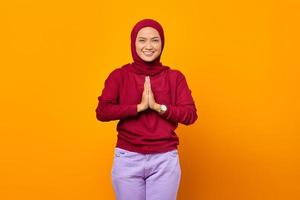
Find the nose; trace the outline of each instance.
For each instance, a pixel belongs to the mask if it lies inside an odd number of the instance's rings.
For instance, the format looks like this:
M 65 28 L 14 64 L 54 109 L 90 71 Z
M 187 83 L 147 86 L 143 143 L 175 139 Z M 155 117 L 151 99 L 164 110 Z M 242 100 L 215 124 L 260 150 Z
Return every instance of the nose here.
M 152 45 L 150 41 L 148 41 L 145 46 L 146 49 L 152 49 Z

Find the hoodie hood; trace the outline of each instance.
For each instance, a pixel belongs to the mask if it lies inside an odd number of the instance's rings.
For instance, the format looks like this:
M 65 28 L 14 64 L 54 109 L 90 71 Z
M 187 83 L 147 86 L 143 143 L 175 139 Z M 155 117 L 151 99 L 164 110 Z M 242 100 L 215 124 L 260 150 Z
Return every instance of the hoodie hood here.
M 161 72 L 165 70 L 169 69 L 169 67 L 165 66 L 164 67 L 160 61 L 160 58 L 163 51 L 164 45 L 164 32 L 162 26 L 156 21 L 152 19 L 143 19 L 135 24 L 131 32 L 131 52 L 133 60 L 131 64 L 132 67 L 135 72 L 135 73 L 142 74 L 149 76 L 152 76 Z M 145 27 L 151 27 L 157 30 L 160 36 L 162 44 L 161 48 L 161 52 L 159 56 L 154 60 L 150 62 L 147 62 L 141 59 L 137 53 L 136 50 L 135 44 L 138 32 Z

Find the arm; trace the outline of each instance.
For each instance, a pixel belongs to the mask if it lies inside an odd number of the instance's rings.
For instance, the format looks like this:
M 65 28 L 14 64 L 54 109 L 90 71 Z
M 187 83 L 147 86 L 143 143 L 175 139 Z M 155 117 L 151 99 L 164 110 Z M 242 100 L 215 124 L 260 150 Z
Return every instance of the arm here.
M 119 97 L 119 90 L 121 74 L 120 73 L 118 68 L 111 73 L 105 81 L 104 89 L 102 90 L 102 94 L 98 98 L 98 105 L 95 111 L 96 111 L 96 118 L 100 121 L 109 121 L 122 119 L 133 116 L 137 115 L 138 108 L 136 104 L 134 105 L 120 105 L 118 101 Z
M 177 85 L 176 98 L 176 105 L 173 105 L 165 104 L 167 107 L 167 111 L 163 112 L 165 113 L 160 113 L 160 115 L 168 120 L 172 121 L 176 123 L 181 123 L 185 125 L 189 125 L 194 123 L 197 119 L 198 118 L 197 113 L 197 109 L 196 109 L 194 101 L 191 94 L 191 90 L 189 88 L 186 80 L 183 74 L 179 72 L 176 85 Z M 158 105 L 157 108 L 159 107 Z

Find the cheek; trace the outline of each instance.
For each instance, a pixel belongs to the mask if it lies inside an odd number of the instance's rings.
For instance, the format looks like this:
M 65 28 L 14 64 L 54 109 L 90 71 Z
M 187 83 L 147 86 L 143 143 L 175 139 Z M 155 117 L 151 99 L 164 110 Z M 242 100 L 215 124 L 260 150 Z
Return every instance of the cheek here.
M 161 44 L 157 44 L 156 43 L 155 48 L 160 51 L 161 49 Z
M 157 48 L 156 48 L 158 53 L 162 52 L 161 51 L 161 46 L 157 46 Z
M 136 43 L 136 47 L 135 45 L 136 49 L 136 51 L 140 51 L 142 48 L 140 44 Z

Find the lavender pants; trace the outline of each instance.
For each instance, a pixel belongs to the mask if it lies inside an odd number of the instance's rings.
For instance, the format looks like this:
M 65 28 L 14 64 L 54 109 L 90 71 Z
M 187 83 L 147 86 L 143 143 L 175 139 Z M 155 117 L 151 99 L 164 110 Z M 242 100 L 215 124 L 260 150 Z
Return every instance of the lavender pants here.
M 176 200 L 177 193 L 180 183 L 181 171 L 177 149 L 162 153 L 144 154 L 138 153 L 115 147 L 115 151 L 113 164 L 111 173 L 112 175 L 112 181 L 117 200 Z

